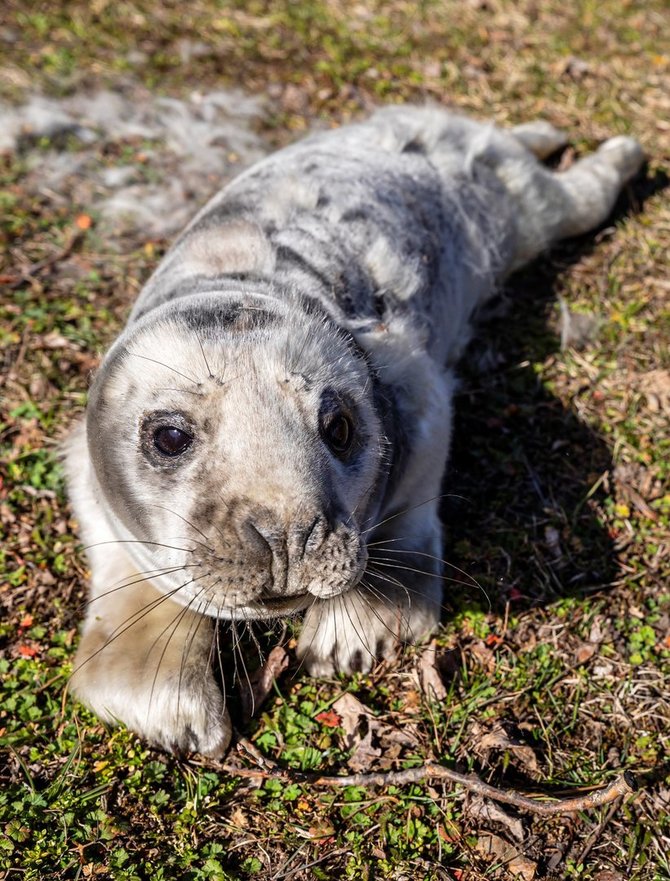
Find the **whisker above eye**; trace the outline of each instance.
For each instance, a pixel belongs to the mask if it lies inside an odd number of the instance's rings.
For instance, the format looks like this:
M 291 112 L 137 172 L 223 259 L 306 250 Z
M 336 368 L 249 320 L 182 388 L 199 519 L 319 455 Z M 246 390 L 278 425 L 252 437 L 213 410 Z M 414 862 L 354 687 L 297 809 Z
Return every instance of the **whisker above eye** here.
M 206 357 L 203 345 L 199 335 L 196 333 L 196 337 L 202 356 L 203 360 L 205 364 L 209 378 L 213 379 L 215 378 L 213 373 Z
M 202 385 L 199 381 L 179 371 L 175 368 L 158 360 L 135 352 L 127 351 L 128 356 L 139 358 L 154 363 L 167 369 L 198 386 Z
M 161 388 L 157 388 L 156 391 L 165 391 L 176 392 L 182 394 L 188 394 L 193 396 L 202 397 L 206 397 L 205 393 L 187 389 L 170 387 L 163 387 Z

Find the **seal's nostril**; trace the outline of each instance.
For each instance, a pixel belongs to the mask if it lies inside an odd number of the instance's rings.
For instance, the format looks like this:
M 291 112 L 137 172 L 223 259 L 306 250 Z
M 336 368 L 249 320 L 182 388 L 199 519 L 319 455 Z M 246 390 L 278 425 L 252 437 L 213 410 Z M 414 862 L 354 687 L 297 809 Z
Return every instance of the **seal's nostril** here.
M 258 562 L 267 569 L 270 577 L 269 585 L 265 588 L 265 593 L 275 594 L 285 591 L 288 574 L 288 555 L 286 537 L 283 530 L 271 525 L 263 524 L 262 517 L 255 520 L 250 518 L 245 521 L 240 531 L 243 532 L 246 545 L 250 550 L 255 549 L 258 556 Z
M 323 540 L 326 529 L 323 519 L 320 515 L 317 515 L 308 527 L 304 531 L 302 538 L 298 543 L 301 548 L 301 552 L 300 556 L 302 560 L 308 554 L 316 550 Z
M 240 529 L 240 537 L 248 549 L 254 552 L 263 558 L 273 555 L 273 545 L 268 538 L 251 519 L 247 519 L 242 525 Z

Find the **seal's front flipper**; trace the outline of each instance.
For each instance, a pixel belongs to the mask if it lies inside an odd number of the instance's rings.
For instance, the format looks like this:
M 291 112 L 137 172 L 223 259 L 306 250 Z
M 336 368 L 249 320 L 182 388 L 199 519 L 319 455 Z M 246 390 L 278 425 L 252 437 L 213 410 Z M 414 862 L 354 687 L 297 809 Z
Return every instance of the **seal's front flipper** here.
M 423 556 L 381 554 L 382 559 L 371 563 L 361 582 L 354 588 L 334 598 L 314 603 L 307 612 L 296 652 L 311 675 L 327 676 L 339 673 L 367 672 L 383 659 L 392 657 L 401 643 L 416 643 L 436 627 L 440 619 L 442 590 L 435 560 L 428 560 Z
M 169 599 L 148 588 L 145 581 L 118 592 L 113 612 L 108 604 L 103 615 L 97 615 L 94 602 L 84 626 L 71 683 L 75 695 L 104 721 L 113 724 L 122 723 L 150 742 L 173 752 L 196 752 L 212 757 L 220 757 L 226 752 L 231 738 L 231 725 L 222 694 L 211 671 L 213 628 L 212 621 L 178 606 Z

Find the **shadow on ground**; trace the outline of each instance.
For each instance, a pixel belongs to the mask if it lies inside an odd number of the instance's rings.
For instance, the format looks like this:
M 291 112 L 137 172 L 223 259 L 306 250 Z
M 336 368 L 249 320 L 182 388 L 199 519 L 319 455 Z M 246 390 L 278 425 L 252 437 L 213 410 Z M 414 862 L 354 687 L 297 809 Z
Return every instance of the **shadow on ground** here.
M 610 445 L 547 388 L 533 367 L 561 349 L 556 310 L 562 275 L 596 248 L 601 230 L 563 244 L 510 279 L 502 296 L 508 303 L 503 315 L 485 322 L 460 369 L 462 384 L 457 398 L 454 437 L 450 465 L 443 488 L 445 494 L 442 509 L 450 578 L 479 581 L 482 590 L 454 582 L 445 589 L 445 618 L 454 609 L 469 607 L 501 611 L 509 601 L 513 612 L 550 602 L 560 597 L 583 595 L 608 588 L 617 575 L 615 542 L 599 515 L 613 463 Z M 640 178 L 619 201 L 603 230 L 629 214 L 642 211 L 645 200 L 668 186 L 668 176 L 660 172 Z M 579 385 L 579 394 L 598 394 L 587 375 Z M 496 365 L 483 370 L 474 366 L 484 353 Z

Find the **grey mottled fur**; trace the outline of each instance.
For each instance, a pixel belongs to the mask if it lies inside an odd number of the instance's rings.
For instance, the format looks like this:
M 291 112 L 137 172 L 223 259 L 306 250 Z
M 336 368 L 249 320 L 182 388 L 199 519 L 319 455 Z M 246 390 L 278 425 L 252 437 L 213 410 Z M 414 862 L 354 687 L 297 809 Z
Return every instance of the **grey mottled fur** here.
M 437 501 L 449 448 L 454 365 L 468 342 L 474 317 L 507 274 L 560 238 L 585 232 L 605 220 L 623 184 L 639 169 L 644 155 L 635 140 L 616 137 L 560 175 L 543 168 L 539 160 L 566 143 L 562 134 L 541 121 L 505 131 L 438 110 L 400 107 L 383 110 L 364 123 L 314 136 L 265 159 L 234 180 L 199 213 L 171 249 L 139 296 L 125 330 L 109 351 L 93 384 L 86 422 L 73 436 L 68 457 L 71 492 L 93 568 L 91 598 L 73 681 L 75 690 L 104 720 L 124 722 L 157 743 L 219 755 L 229 743 L 230 725 L 212 669 L 213 618 L 243 620 L 306 611 L 298 652 L 314 674 L 367 668 L 402 640 L 416 640 L 439 621 L 442 540 Z M 156 433 L 166 426 L 191 437 L 190 447 L 173 458 L 156 451 Z M 326 441 L 328 424 L 344 416 L 353 428 L 345 453 Z

